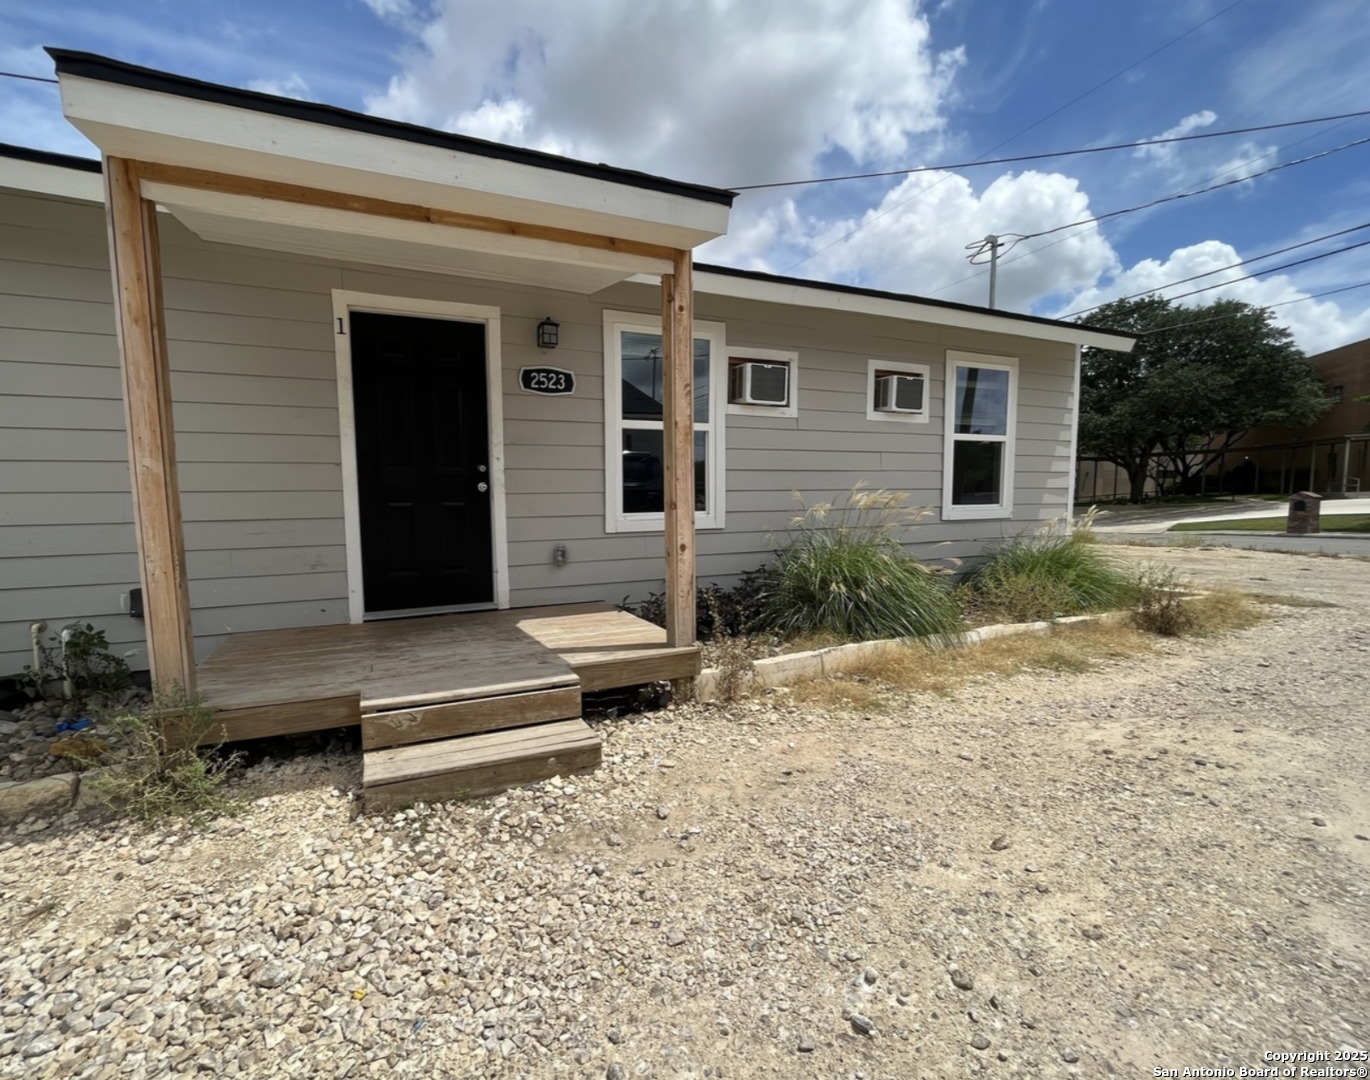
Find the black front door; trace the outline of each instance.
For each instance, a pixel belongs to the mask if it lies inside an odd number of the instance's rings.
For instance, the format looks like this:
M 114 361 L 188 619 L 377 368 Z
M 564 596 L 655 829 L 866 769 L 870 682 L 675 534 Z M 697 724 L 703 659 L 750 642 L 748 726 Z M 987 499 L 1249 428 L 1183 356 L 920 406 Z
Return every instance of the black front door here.
M 367 613 L 487 603 L 493 600 L 493 580 L 485 360 L 485 325 L 361 312 L 352 314 L 350 322 L 364 598 Z

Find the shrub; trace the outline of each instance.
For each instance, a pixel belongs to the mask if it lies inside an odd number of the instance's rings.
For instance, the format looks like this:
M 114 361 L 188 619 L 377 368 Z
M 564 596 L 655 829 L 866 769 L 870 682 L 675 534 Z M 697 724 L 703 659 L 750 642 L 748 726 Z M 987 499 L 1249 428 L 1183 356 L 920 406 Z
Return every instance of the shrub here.
M 904 550 L 900 538 L 926 512 L 905 507 L 903 493 L 866 489 L 859 483 L 851 489 L 841 509 L 828 502 L 807 506 L 799 496 L 801 511 L 793 519 L 785 541 L 759 579 L 757 627 L 786 636 L 832 633 L 846 640 L 955 636 L 961 629 L 960 613 L 941 575 Z
M 1174 569 L 1152 565 L 1141 570 L 1138 577 L 1141 593 L 1134 619 L 1138 628 L 1158 635 L 1174 637 L 1186 636 L 1201 637 L 1214 636 L 1254 626 L 1265 617 L 1249 594 L 1223 587 L 1213 588 L 1199 595 L 1186 591 Z
M 18 681 L 31 698 L 42 698 L 51 683 L 62 682 L 67 693 L 80 705 L 96 704 L 109 700 L 134 684 L 127 661 L 110 653 L 106 635 L 91 624 L 77 621 L 39 641 L 40 666 L 25 665 Z
M 730 588 L 714 583 L 699 586 L 696 592 L 696 632 L 699 641 L 708 642 L 749 634 L 755 628 L 759 611 L 759 590 L 763 570 L 752 570 L 742 574 L 738 584 Z M 633 605 L 626 598 L 619 607 L 659 626 L 665 626 L 665 593 L 653 593 L 643 602 Z
M 212 725 L 212 712 L 178 689 L 157 695 L 148 713 L 117 716 L 112 722 L 121 733 L 119 760 L 94 778 L 95 792 L 102 802 L 139 820 L 153 822 L 172 817 L 185 817 L 196 823 L 233 807 L 220 790 L 236 758 L 219 756 L 215 751 L 198 749 L 198 743 Z
M 1084 526 L 1071 533 L 1064 532 L 1059 522 L 1050 522 L 1035 535 L 1014 537 L 991 550 L 986 560 L 965 576 L 962 587 L 969 608 L 985 616 L 1020 622 L 1127 607 L 1135 603 L 1140 592 L 1136 577 L 1110 552 L 1092 539 L 1086 518 Z
M 1163 636 L 1178 637 L 1193 631 L 1197 625 L 1197 615 L 1191 604 L 1185 602 L 1185 594 L 1173 569 L 1155 566 L 1150 566 L 1141 570 L 1137 578 L 1140 594 L 1134 620 L 1140 629 Z

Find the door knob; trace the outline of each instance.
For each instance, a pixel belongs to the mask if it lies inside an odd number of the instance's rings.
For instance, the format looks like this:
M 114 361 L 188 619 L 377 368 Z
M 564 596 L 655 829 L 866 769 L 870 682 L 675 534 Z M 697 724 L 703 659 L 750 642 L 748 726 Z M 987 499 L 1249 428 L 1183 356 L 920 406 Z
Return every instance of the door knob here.
M 488 484 L 484 482 L 477 483 L 477 490 L 483 493 L 488 491 Z

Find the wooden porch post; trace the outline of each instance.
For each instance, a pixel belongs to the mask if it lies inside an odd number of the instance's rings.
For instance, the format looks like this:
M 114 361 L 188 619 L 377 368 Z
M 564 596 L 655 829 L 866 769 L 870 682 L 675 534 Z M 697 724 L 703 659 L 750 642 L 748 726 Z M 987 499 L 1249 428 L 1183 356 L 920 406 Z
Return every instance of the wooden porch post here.
M 695 643 L 695 560 L 693 430 L 693 326 L 692 253 L 687 250 L 674 252 L 674 274 L 662 276 L 662 331 L 664 364 L 663 439 L 664 454 L 666 575 L 665 582 L 667 644 L 671 646 L 687 646 Z
M 115 310 L 128 438 L 133 510 L 144 604 L 148 655 L 154 686 L 166 688 L 178 682 L 188 695 L 195 693 L 195 664 L 177 472 L 155 205 L 142 197 L 136 162 L 107 156 L 104 171 Z

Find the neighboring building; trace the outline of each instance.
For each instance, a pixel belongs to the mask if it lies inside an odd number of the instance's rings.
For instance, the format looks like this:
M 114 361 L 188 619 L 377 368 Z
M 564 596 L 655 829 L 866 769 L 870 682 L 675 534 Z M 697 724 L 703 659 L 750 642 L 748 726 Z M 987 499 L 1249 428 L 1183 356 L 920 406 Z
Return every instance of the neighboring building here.
M 126 405 L 101 174 L 96 163 L 6 147 L 0 161 L 0 674 L 29 659 L 29 622 L 89 618 L 142 668 L 146 624 L 123 614 L 140 579 L 177 573 L 152 548 L 182 539 L 195 653 L 201 659 L 230 633 L 350 623 L 398 614 L 638 598 L 662 588 L 665 444 L 662 303 L 662 251 L 684 252 L 725 231 L 731 194 L 153 72 L 81 53 L 56 53 L 66 114 L 111 158 L 144 163 L 110 175 L 159 205 L 160 260 L 119 268 L 125 347 L 148 329 L 137 321 L 163 284 L 170 387 L 137 387 Z M 912 503 L 934 508 L 917 534 L 920 555 L 963 557 L 1071 509 L 1080 345 L 1129 348 L 1132 340 L 1114 331 L 850 287 L 696 265 L 693 274 L 695 539 L 700 580 L 725 580 L 765 561 L 794 510 L 793 492 L 830 500 L 859 482 L 909 491 Z M 163 447 L 138 444 L 139 482 L 130 493 L 128 410 L 174 424 Z M 172 444 L 168 511 L 147 503 Z M 538 347 L 539 325 L 558 323 L 556 349 Z
M 1370 396 L 1370 339 L 1363 339 L 1307 358 L 1325 387 L 1332 406 L 1313 424 L 1300 428 L 1268 427 L 1253 429 L 1230 451 L 1224 467 L 1244 470 L 1241 481 L 1260 479 L 1261 491 L 1309 489 L 1326 493 L 1363 490 L 1370 484 L 1370 402 L 1355 399 Z

